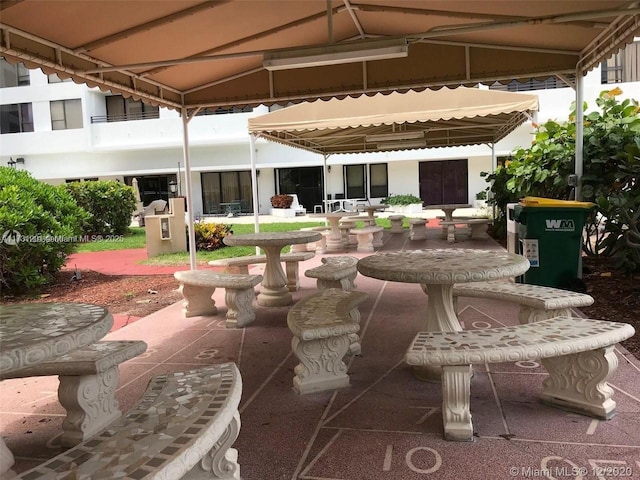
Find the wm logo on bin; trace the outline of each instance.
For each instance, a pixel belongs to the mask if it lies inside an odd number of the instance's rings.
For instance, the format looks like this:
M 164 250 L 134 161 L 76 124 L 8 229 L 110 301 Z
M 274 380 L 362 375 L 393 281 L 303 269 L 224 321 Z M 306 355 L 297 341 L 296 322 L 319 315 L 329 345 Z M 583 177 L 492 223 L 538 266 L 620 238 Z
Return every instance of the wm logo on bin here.
M 546 231 L 575 231 L 575 224 L 574 220 L 570 219 L 546 219 Z

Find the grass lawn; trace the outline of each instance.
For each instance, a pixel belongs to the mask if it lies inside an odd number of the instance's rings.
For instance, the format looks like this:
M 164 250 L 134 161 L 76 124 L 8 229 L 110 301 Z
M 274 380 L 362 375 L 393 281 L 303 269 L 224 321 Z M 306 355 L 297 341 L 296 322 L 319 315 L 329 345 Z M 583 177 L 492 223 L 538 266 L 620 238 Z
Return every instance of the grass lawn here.
M 79 244 L 77 252 L 88 252 L 109 251 L 125 249 L 145 248 L 146 242 L 145 227 L 129 227 L 129 233 L 122 237 Z M 255 247 L 235 246 L 233 247 L 225 247 L 221 249 L 209 252 L 198 251 L 196 256 L 198 264 L 205 264 L 209 261 L 224 258 L 235 257 L 255 254 Z M 260 224 L 260 231 L 265 232 L 295 231 L 307 227 L 322 226 L 325 222 L 286 222 L 284 223 L 270 223 Z M 145 260 L 142 264 L 149 265 L 189 265 L 189 255 L 187 251 L 179 253 L 165 254 Z M 254 224 L 229 224 L 235 235 L 254 233 Z M 390 228 L 390 221 L 385 218 L 377 218 L 376 224 L 385 228 Z M 364 226 L 360 221 L 356 223 L 360 227 Z M 286 247 L 283 251 L 288 252 L 291 247 Z M 218 222 L 224 224 L 228 222 Z
M 130 227 L 128 233 L 123 236 L 113 236 L 113 238 L 107 238 L 79 244 L 77 251 L 78 253 L 87 252 L 93 252 L 119 250 L 128 249 L 145 248 L 146 238 L 144 227 Z
M 245 246 L 230 246 L 220 249 L 208 252 L 199 250 L 196 254 L 197 263 L 201 264 L 205 264 L 209 261 L 224 258 L 236 257 L 248 255 L 252 255 L 256 253 L 255 247 Z M 181 252 L 179 253 L 165 254 L 145 260 L 142 263 L 146 265 L 185 265 L 189 264 L 189 252 Z M 260 232 L 271 232 L 294 231 L 303 228 L 323 225 L 323 222 L 302 222 L 290 223 L 270 223 L 260 224 Z M 234 235 L 240 235 L 254 232 L 254 224 L 230 224 Z M 287 252 L 290 247 L 287 247 L 282 251 Z
M 144 248 L 146 240 L 145 227 L 131 227 L 127 235 L 114 241 L 97 241 L 79 244 L 78 252 L 92 252 L 139 248 Z M 205 264 L 211 260 L 255 254 L 255 247 L 245 247 L 236 246 L 232 247 L 225 247 L 221 249 L 209 252 L 196 252 L 197 263 Z M 187 251 L 178 253 L 166 254 L 151 258 L 141 263 L 148 265 L 189 265 L 189 255 Z M 322 226 L 324 222 L 300 222 L 288 223 L 266 223 L 260 225 L 260 231 L 267 232 L 294 231 L 305 227 Z M 235 235 L 250 233 L 254 232 L 254 224 L 229 224 Z

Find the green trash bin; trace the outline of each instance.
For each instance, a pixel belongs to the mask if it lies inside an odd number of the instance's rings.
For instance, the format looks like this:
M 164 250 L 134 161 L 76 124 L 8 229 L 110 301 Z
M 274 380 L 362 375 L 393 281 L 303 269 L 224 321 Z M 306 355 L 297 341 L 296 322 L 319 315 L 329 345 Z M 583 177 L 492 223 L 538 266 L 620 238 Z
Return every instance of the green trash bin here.
M 517 226 L 519 239 L 518 252 L 530 260 L 531 268 L 516 280 L 525 283 L 579 291 L 581 283 L 581 260 L 583 231 L 586 218 L 590 210 L 595 204 L 588 202 L 565 201 L 535 197 L 525 197 L 514 209 L 514 215 Z

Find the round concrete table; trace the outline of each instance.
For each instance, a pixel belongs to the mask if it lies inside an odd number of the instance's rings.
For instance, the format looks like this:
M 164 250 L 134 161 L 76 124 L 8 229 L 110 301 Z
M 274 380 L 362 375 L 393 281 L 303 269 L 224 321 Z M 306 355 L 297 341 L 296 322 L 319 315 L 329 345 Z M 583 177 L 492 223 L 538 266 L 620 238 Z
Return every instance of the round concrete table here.
M 470 208 L 473 206 L 469 204 L 444 204 L 442 205 L 427 205 L 423 207 L 424 210 L 428 210 L 437 209 L 442 210 L 444 213 L 445 221 L 452 221 L 453 217 L 453 213 L 456 209 L 463 208 Z
M 266 257 L 265 271 L 263 277 L 261 290 L 257 298 L 258 303 L 263 306 L 285 306 L 291 304 L 293 300 L 288 288 L 286 277 L 281 265 L 280 252 L 287 245 L 307 243 L 319 240 L 322 233 L 310 231 L 291 231 L 289 232 L 260 232 L 248 234 L 225 236 L 223 241 L 226 245 L 235 246 L 257 246 L 264 250 Z
M 113 324 L 113 317 L 105 308 L 95 305 L 76 303 L 33 303 L 25 304 L 0 305 L 0 379 L 8 373 L 43 362 L 51 360 L 77 349 L 98 341 L 108 333 Z M 0 436 L 0 477 L 14 465 L 13 456 Z
M 369 256 L 358 260 L 357 269 L 363 275 L 378 279 L 399 282 L 420 284 L 428 297 L 425 320 L 423 327 L 425 331 L 462 331 L 455 311 L 452 292 L 454 283 L 478 282 L 518 276 L 527 271 L 530 265 L 528 260 L 523 256 L 502 251 L 497 251 L 466 249 L 432 249 L 427 250 L 403 251 L 384 253 Z M 414 367 L 415 375 L 423 380 L 440 381 L 440 367 Z
M 429 297 L 424 327 L 425 331 L 462 331 L 454 309 L 452 291 L 454 283 L 475 282 L 493 280 L 521 275 L 529 269 L 529 261 L 523 256 L 502 251 L 495 251 L 471 249 L 427 249 L 423 250 L 390 252 L 373 255 L 360 259 L 357 266 L 359 272 L 365 276 L 390 281 L 422 284 Z
M 346 217 L 353 216 L 355 212 L 329 212 L 325 213 L 310 214 L 307 216 L 314 218 L 325 218 L 328 220 L 330 227 L 330 232 L 326 239 L 327 251 L 332 253 L 345 251 L 345 247 L 342 240 L 342 234 L 339 227 L 339 222 L 341 218 Z
M 359 206 L 358 208 L 359 210 L 363 210 L 368 213 L 367 214 L 370 219 L 374 219 L 374 213 L 377 212 L 383 211 L 388 208 L 389 208 L 389 205 L 381 204 L 377 205 L 369 205 Z

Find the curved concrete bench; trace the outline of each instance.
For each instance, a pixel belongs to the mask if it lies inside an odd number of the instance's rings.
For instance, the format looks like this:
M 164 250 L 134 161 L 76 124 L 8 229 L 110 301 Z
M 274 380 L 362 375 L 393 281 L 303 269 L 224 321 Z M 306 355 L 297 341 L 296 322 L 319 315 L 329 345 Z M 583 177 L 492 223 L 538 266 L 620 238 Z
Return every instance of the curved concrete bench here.
M 355 221 L 351 220 L 344 220 L 339 222 L 339 229 L 340 229 L 344 246 L 347 248 L 351 245 L 357 245 L 357 239 L 356 235 L 350 233 L 352 229 L 356 228 Z
M 290 310 L 287 316 L 287 323 L 293 335 L 292 350 L 300 362 L 294 369 L 295 376 L 293 380 L 294 389 L 301 394 L 317 392 L 349 386 L 349 379 L 343 357 L 351 349 L 361 350 L 358 336 L 360 316 L 358 305 L 367 299 L 368 295 L 362 292 L 333 289 L 325 289 L 304 298 L 296 303 Z
M 571 308 L 577 308 L 592 305 L 595 300 L 589 295 L 550 287 L 517 283 L 493 281 L 494 282 L 478 282 L 459 284 L 455 284 L 453 288 L 454 301 L 458 296 L 481 298 L 488 298 L 512 302 L 520 305 L 519 320 L 521 324 L 529 323 L 555 317 L 572 317 Z
M 63 433 L 60 439 L 62 446 L 73 446 L 90 437 L 121 416 L 120 407 L 115 395 L 119 384 L 119 365 L 145 352 L 148 345 L 142 341 L 100 341 L 58 357 L 54 360 L 41 363 L 3 375 L 3 378 L 18 378 L 59 375 L 58 399 L 67 412 L 67 416 L 62 425 Z
M 357 248 L 357 252 L 373 252 L 375 247 L 376 248 L 382 247 L 383 227 L 375 226 L 368 226 L 360 229 L 351 229 L 351 233 L 356 235 L 358 243 Z
M 25 480 L 76 479 L 110 479 L 123 478 L 143 480 L 157 479 L 174 480 L 185 478 L 240 479 L 240 468 L 237 462 L 237 451 L 231 447 L 241 429 L 238 408 L 242 391 L 242 379 L 235 364 L 227 363 L 184 372 L 156 376 L 151 381 L 141 400 L 125 415 L 91 438 L 32 469 L 21 474 L 17 478 Z
M 402 233 L 404 232 L 403 227 L 403 221 L 405 217 L 404 215 L 391 215 L 387 218 L 390 220 L 391 226 L 390 232 L 393 233 Z
M 488 231 L 488 225 L 492 222 L 486 218 L 472 218 L 465 221 L 465 222 L 470 228 L 470 239 L 485 239 L 489 238 Z
M 255 320 L 255 315 L 252 304 L 255 297 L 254 287 L 263 280 L 261 275 L 223 273 L 199 270 L 174 272 L 174 278 L 181 284 L 179 289 L 185 300 L 183 304 L 183 313 L 185 317 L 200 315 L 217 315 L 217 308 L 212 296 L 216 288 L 225 288 L 225 300 L 227 307 L 226 326 L 230 328 L 245 326 Z
M 443 404 L 442 408 L 445 438 L 449 440 L 473 441 L 473 429 L 470 411 L 470 394 L 471 364 L 479 364 L 540 360 L 550 376 L 543 383 L 542 400 L 546 403 L 604 419 L 610 418 L 615 412 L 616 403 L 612 399 L 613 391 L 606 382 L 617 368 L 617 359 L 613 350 L 615 344 L 634 335 L 634 328 L 628 324 L 588 319 L 559 317 L 528 324 L 498 328 L 452 332 L 419 332 L 406 353 L 405 360 L 410 365 L 424 367 L 441 367 Z
M 456 230 L 460 228 L 463 224 L 464 229 L 461 233 L 464 235 L 469 235 L 471 239 L 484 239 L 488 238 L 487 230 L 490 220 L 485 218 L 458 218 L 454 217 L 452 221 L 446 221 L 442 220 L 440 224 L 443 228 L 443 234 L 449 243 L 454 243 L 456 240 Z
M 317 226 L 315 227 L 306 227 L 299 229 L 302 231 L 316 231 L 321 232 L 322 236 L 319 240 L 314 242 L 310 242 L 306 244 L 296 244 L 292 245 L 292 252 L 296 252 L 301 251 L 310 251 L 320 255 L 327 252 L 326 238 L 330 234 L 331 230 L 329 226 Z
M 311 278 L 317 278 L 317 288 L 321 290 L 329 288 L 336 288 L 348 291 L 355 289 L 356 287 L 354 282 L 357 275 L 357 258 L 348 256 L 339 256 L 335 257 L 322 257 L 322 265 L 309 269 L 305 271 L 305 276 Z
M 427 219 L 419 218 L 409 218 L 409 240 L 423 240 L 427 238 L 427 234 L 426 225 L 429 221 Z
M 247 255 L 240 257 L 233 257 L 209 261 L 207 265 L 217 267 L 224 267 L 224 273 L 249 274 L 248 269 L 249 265 L 260 264 L 266 263 L 266 255 Z M 314 252 L 300 251 L 281 254 L 281 260 L 285 265 L 285 269 L 287 277 L 287 284 L 289 291 L 295 291 L 299 290 L 299 262 L 308 260 L 314 257 Z M 304 246 L 307 244 L 300 244 Z

